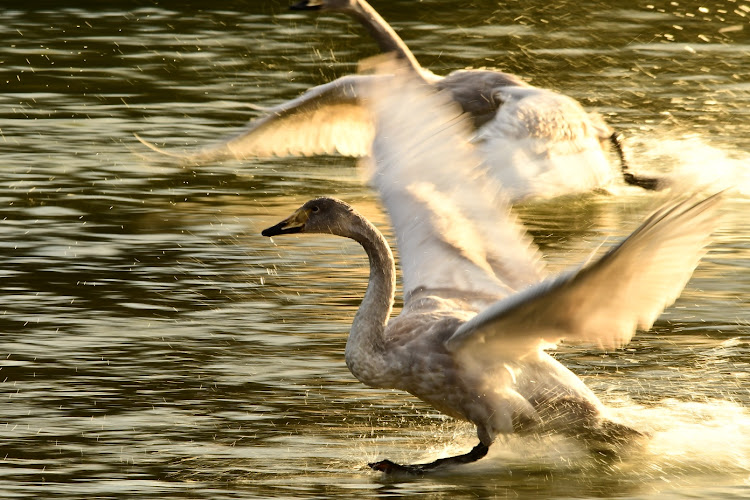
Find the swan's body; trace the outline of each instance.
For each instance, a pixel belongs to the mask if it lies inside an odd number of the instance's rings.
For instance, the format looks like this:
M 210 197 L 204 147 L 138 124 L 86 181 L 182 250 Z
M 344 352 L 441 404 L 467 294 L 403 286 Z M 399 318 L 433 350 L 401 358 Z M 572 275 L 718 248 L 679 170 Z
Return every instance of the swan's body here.
M 327 233 L 354 239 L 363 246 L 370 260 L 370 278 L 365 297 L 354 319 L 346 349 L 346 363 L 353 374 L 366 385 L 406 390 L 446 414 L 475 423 L 480 444 L 467 454 L 417 466 L 400 466 L 387 460 L 371 465 L 378 470 L 420 472 L 442 465 L 471 462 L 482 457 L 498 434 L 554 431 L 583 438 L 588 444 L 623 444 L 641 433 L 608 419 L 603 405 L 580 379 L 544 351 L 564 339 L 615 348 L 628 342 L 637 328 L 649 329 L 662 310 L 676 299 L 698 263 L 714 227 L 720 195 L 670 204 L 653 214 L 631 236 L 597 260 L 548 279 L 535 246 L 514 219 L 503 196 L 486 172 L 468 139 L 469 127 L 444 94 L 432 94 L 406 77 L 398 83 L 399 93 L 375 89 L 371 102 L 378 130 L 373 147 L 375 169 L 373 181 L 387 208 L 396 234 L 403 272 L 404 306 L 400 314 L 389 320 L 395 292 L 394 258 L 382 234 L 344 202 L 329 198 L 310 200 L 287 219 L 262 232 L 267 236 L 291 233 Z
M 617 136 L 598 114 L 586 112 L 576 100 L 552 91 L 531 86 L 512 74 L 489 70 L 462 70 L 440 77 L 421 67 L 409 49 L 382 17 L 365 0 L 305 0 L 292 7 L 299 9 L 319 9 L 344 13 L 357 20 L 366 28 L 383 52 L 392 53 L 405 62 L 416 77 L 440 90 L 448 92 L 463 111 L 469 114 L 476 131 L 474 138 L 492 174 L 505 188 L 512 200 L 543 198 L 610 187 L 621 174 L 608 160 L 606 150 L 612 141 L 621 159 L 626 182 L 652 188 L 656 186 L 654 179 L 639 179 L 628 172 Z M 266 110 L 266 115 L 251 122 L 245 130 L 212 145 L 180 153 L 161 149 L 138 137 L 146 145 L 160 152 L 194 162 L 202 163 L 219 159 L 296 155 L 339 154 L 350 156 L 369 156 L 374 132 L 371 116 L 361 100 L 370 87 L 389 77 L 385 75 L 350 75 L 310 89 L 298 98 Z

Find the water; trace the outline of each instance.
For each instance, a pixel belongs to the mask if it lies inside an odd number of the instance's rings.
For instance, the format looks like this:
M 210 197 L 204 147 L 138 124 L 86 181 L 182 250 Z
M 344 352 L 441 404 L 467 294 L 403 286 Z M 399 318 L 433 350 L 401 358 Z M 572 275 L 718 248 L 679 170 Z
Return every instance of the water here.
M 16 1 L 5 8 L 0 53 L 4 84 L 0 99 L 1 338 L 0 485 L 4 497 L 127 498 L 299 498 L 387 496 L 551 498 L 745 498 L 750 496 L 750 358 L 748 300 L 750 293 L 747 180 L 750 95 L 747 74 L 750 39 L 748 2 L 585 1 L 380 1 L 377 6 L 405 38 L 423 64 L 439 74 L 462 67 L 500 67 L 576 97 L 626 134 L 637 167 L 686 177 L 729 180 L 739 188 L 728 208 L 723 228 L 679 302 L 625 349 L 611 354 L 563 347 L 557 357 L 587 381 L 619 418 L 653 434 L 646 448 L 611 464 L 598 463 L 571 442 L 560 438 L 504 439 L 479 463 L 425 479 L 387 480 L 366 469 L 368 459 L 419 461 L 468 450 L 475 442 L 471 426 L 446 419 L 404 393 L 363 388 L 348 372 L 342 360 L 346 334 L 367 282 L 366 258 L 356 245 L 325 237 L 264 239 L 258 233 L 312 196 L 335 195 L 353 203 L 393 239 L 376 197 L 361 181 L 354 160 L 335 157 L 234 162 L 187 169 L 147 156 L 132 132 L 175 146 L 204 143 L 240 126 L 257 113 L 249 106 L 281 103 L 307 88 L 353 71 L 357 60 L 374 53 L 374 46 L 344 18 L 287 12 L 285 2 L 90 2 L 82 1 L 28 5 Z M 627 189 L 619 196 L 596 195 L 522 206 L 519 212 L 556 270 L 578 262 L 603 241 L 627 234 L 658 201 L 651 195 Z

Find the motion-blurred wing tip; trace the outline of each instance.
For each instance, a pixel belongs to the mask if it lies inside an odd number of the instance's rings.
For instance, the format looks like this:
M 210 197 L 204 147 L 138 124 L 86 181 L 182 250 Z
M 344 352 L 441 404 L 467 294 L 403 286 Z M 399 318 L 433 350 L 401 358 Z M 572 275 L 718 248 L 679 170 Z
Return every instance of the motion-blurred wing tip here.
M 189 155 L 177 153 L 161 148 L 157 146 L 153 143 L 142 138 L 138 133 L 133 133 L 136 139 L 145 146 L 153 151 L 165 156 L 181 159 L 187 159 Z

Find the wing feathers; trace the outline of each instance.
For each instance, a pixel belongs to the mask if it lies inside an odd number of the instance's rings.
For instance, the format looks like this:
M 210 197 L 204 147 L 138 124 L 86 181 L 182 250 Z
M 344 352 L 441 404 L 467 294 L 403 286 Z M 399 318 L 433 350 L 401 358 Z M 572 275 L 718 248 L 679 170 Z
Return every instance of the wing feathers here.
M 654 213 L 624 241 L 594 262 L 538 284 L 510 298 L 496 303 L 459 328 L 448 342 L 449 349 L 456 350 L 477 343 L 495 344 L 523 350 L 556 343 L 563 339 L 596 343 L 605 349 L 618 347 L 628 343 L 637 329 L 649 329 L 662 311 L 678 297 L 704 253 L 718 222 L 718 208 L 723 197 L 721 192 L 702 200 L 695 197 L 665 206 Z
M 349 75 L 329 83 L 312 88 L 297 98 L 267 110 L 266 115 L 250 122 L 244 130 L 210 145 L 189 150 L 162 149 L 136 135 L 139 140 L 148 147 L 162 154 L 182 159 L 186 163 L 202 163 L 229 158 L 304 156 L 336 153 L 347 156 L 364 156 L 369 154 L 374 132 L 371 118 L 367 109 L 360 104 L 360 95 L 365 87 L 388 77 L 388 75 Z
M 382 70 L 395 75 L 393 84 L 374 87 L 367 101 L 375 120 L 377 132 L 373 144 L 374 171 L 372 182 L 379 192 L 388 211 L 396 233 L 404 278 L 404 296 L 417 288 L 469 291 L 501 297 L 541 279 L 543 273 L 541 261 L 532 241 L 517 222 L 499 185 L 487 174 L 483 163 L 470 142 L 471 124 L 447 92 L 436 92 L 386 64 Z

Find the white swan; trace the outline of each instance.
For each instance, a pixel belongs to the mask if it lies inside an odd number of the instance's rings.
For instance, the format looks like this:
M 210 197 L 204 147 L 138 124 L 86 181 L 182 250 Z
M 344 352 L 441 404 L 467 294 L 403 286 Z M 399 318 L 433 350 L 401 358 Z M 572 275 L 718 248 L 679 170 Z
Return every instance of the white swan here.
M 544 351 L 562 340 L 595 343 L 606 349 L 626 345 L 637 329 L 649 329 L 664 308 L 677 298 L 703 254 L 715 227 L 722 194 L 670 203 L 651 215 L 629 237 L 597 259 L 554 277 L 546 277 L 540 255 L 515 219 L 492 178 L 488 177 L 473 145 L 468 142 L 470 127 L 445 94 L 433 94 L 408 79 L 396 83 L 400 92 L 376 91 L 371 101 L 378 131 L 373 147 L 375 169 L 373 181 L 387 209 L 397 237 L 403 273 L 404 307 L 399 315 L 390 319 L 395 290 L 394 256 L 380 232 L 345 202 L 329 198 L 312 199 L 283 221 L 261 232 L 266 236 L 300 233 L 326 233 L 351 238 L 361 244 L 369 257 L 370 279 L 364 298 L 354 318 L 346 347 L 345 360 L 353 375 L 369 386 L 405 390 L 449 415 L 475 423 L 480 443 L 466 454 L 417 465 L 398 465 L 386 459 L 369 465 L 378 471 L 420 473 L 440 467 L 482 459 L 497 434 L 558 432 L 579 438 L 593 448 L 624 445 L 643 434 L 609 419 L 601 402 L 576 376 Z
M 611 140 L 620 156 L 625 181 L 651 190 L 657 186 L 656 179 L 634 176 L 628 169 L 617 134 L 595 113 L 587 113 L 577 101 L 555 92 L 531 86 L 512 74 L 489 70 L 460 70 L 441 78 L 421 67 L 409 49 L 382 17 L 365 0 L 303 0 L 291 8 L 325 10 L 344 13 L 359 21 L 368 31 L 383 52 L 392 53 L 404 61 L 416 76 L 440 90 L 448 91 L 465 112 L 469 113 L 477 132 L 474 137 L 494 176 L 501 182 L 512 199 L 543 198 L 607 188 L 621 175 L 606 159 L 606 150 Z M 187 151 L 164 150 L 137 136 L 140 141 L 154 150 L 192 162 L 203 163 L 224 158 L 236 158 L 327 154 L 338 153 L 349 156 L 365 156 L 369 154 L 374 132 L 370 115 L 360 101 L 367 88 L 388 75 L 348 75 L 329 83 L 312 88 L 297 98 L 267 110 L 265 115 L 251 122 L 246 129 L 214 144 Z

